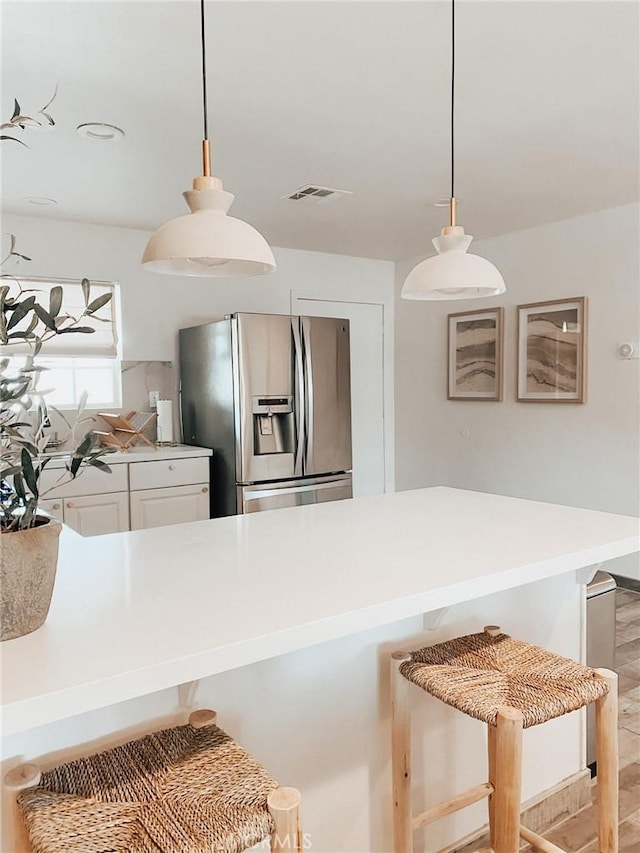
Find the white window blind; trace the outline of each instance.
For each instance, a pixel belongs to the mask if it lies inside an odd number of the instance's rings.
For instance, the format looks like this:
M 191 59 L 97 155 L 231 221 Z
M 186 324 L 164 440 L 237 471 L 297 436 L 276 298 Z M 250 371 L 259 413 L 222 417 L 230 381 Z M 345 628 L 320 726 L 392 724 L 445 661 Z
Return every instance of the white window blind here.
M 30 296 L 36 296 L 36 302 L 49 312 L 51 290 L 57 286 L 61 286 L 63 291 L 62 305 L 57 317 L 67 315 L 79 319 L 78 326 L 93 329 L 93 333 L 73 332 L 51 335 L 44 322 L 40 322 L 34 331 L 38 336 L 46 335 L 47 339 L 44 343 L 41 352 L 42 356 L 101 357 L 116 357 L 118 340 L 116 319 L 117 305 L 116 285 L 109 282 L 91 282 L 88 302 L 89 306 L 97 299 L 110 292 L 113 298 L 93 313 L 83 315 L 87 308 L 81 281 L 75 280 L 32 278 L 20 278 L 20 285 L 25 292 L 20 301 Z M 24 355 L 28 346 L 23 342 L 10 340 L 7 345 L 0 347 L 3 355 Z M 24 329 L 27 323 L 23 320 L 8 332 L 10 333 Z M 64 323 L 60 326 L 63 330 L 69 323 Z

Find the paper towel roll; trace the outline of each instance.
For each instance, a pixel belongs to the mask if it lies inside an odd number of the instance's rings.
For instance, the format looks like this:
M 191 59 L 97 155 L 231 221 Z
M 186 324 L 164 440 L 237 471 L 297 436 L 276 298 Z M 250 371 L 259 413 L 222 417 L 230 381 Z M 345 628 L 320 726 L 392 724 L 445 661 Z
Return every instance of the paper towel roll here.
M 158 443 L 169 443 L 173 442 L 173 425 L 172 400 L 157 400 L 157 439 Z

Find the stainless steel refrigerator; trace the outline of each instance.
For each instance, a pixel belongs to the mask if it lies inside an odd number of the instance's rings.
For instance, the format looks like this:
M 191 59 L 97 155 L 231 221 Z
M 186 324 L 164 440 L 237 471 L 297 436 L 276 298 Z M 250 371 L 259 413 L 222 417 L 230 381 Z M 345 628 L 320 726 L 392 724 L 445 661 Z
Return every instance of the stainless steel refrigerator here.
M 217 322 L 179 330 L 181 416 L 184 442 L 214 449 L 212 469 L 212 517 L 352 498 L 351 410 L 349 321 L 344 319 L 237 313 Z

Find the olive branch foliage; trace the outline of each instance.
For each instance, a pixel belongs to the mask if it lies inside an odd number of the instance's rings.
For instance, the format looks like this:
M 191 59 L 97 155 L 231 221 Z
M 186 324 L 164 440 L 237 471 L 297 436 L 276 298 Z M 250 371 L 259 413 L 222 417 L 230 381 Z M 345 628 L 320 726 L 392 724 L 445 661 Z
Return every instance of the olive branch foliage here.
M 42 522 L 38 514 L 39 503 L 44 494 L 40 488 L 40 476 L 52 458 L 45 452 L 49 439 L 45 429 L 51 424 L 45 397 L 48 392 L 39 390 L 39 381 L 46 368 L 37 362 L 38 354 L 50 339 L 65 334 L 91 334 L 95 332 L 95 322 L 110 322 L 98 314 L 112 298 L 111 292 L 91 299 L 91 282 L 86 278 L 82 280 L 84 308 L 77 316 L 64 311 L 64 287 L 57 285 L 50 289 L 47 307 L 39 301 L 40 289 L 24 286 L 16 275 L 2 271 L 0 275 L 0 534 L 28 529 Z M 88 395 L 86 391 L 81 396 L 73 424 L 58 412 L 69 429 L 69 455 L 56 487 L 75 478 L 86 465 L 109 473 L 110 469 L 103 459 L 112 449 L 98 446 L 97 436 L 85 426 L 95 419 L 84 415 Z M 23 114 L 16 98 L 11 119 L 0 125 L 0 140 L 17 142 L 26 147 L 26 143 L 14 135 L 34 127 L 54 127 L 55 121 L 47 111 L 57 94 L 57 84 L 53 95 L 34 118 Z M 11 233 L 8 253 L 0 262 L 0 269 L 8 263 L 18 264 L 32 259 L 16 250 L 16 237 Z M 17 346 L 25 348 L 24 364 L 17 368 L 1 350 L 10 345 L 12 354 Z

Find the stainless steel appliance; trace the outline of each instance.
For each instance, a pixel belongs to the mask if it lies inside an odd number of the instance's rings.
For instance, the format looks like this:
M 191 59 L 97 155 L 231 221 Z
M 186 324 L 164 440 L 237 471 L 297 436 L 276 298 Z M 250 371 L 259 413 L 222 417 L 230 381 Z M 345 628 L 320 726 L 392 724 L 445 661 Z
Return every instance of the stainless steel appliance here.
M 214 448 L 212 479 L 212 517 L 216 517 L 352 497 L 351 462 L 351 410 L 349 320 L 342 319 L 237 313 L 217 322 L 179 330 L 181 410 L 184 442 Z
M 589 667 L 615 670 L 616 592 L 617 585 L 613 577 L 606 572 L 598 571 L 586 589 L 587 604 L 586 617 L 587 641 L 586 662 Z M 587 708 L 587 764 L 595 773 L 596 767 L 595 704 L 591 703 Z

